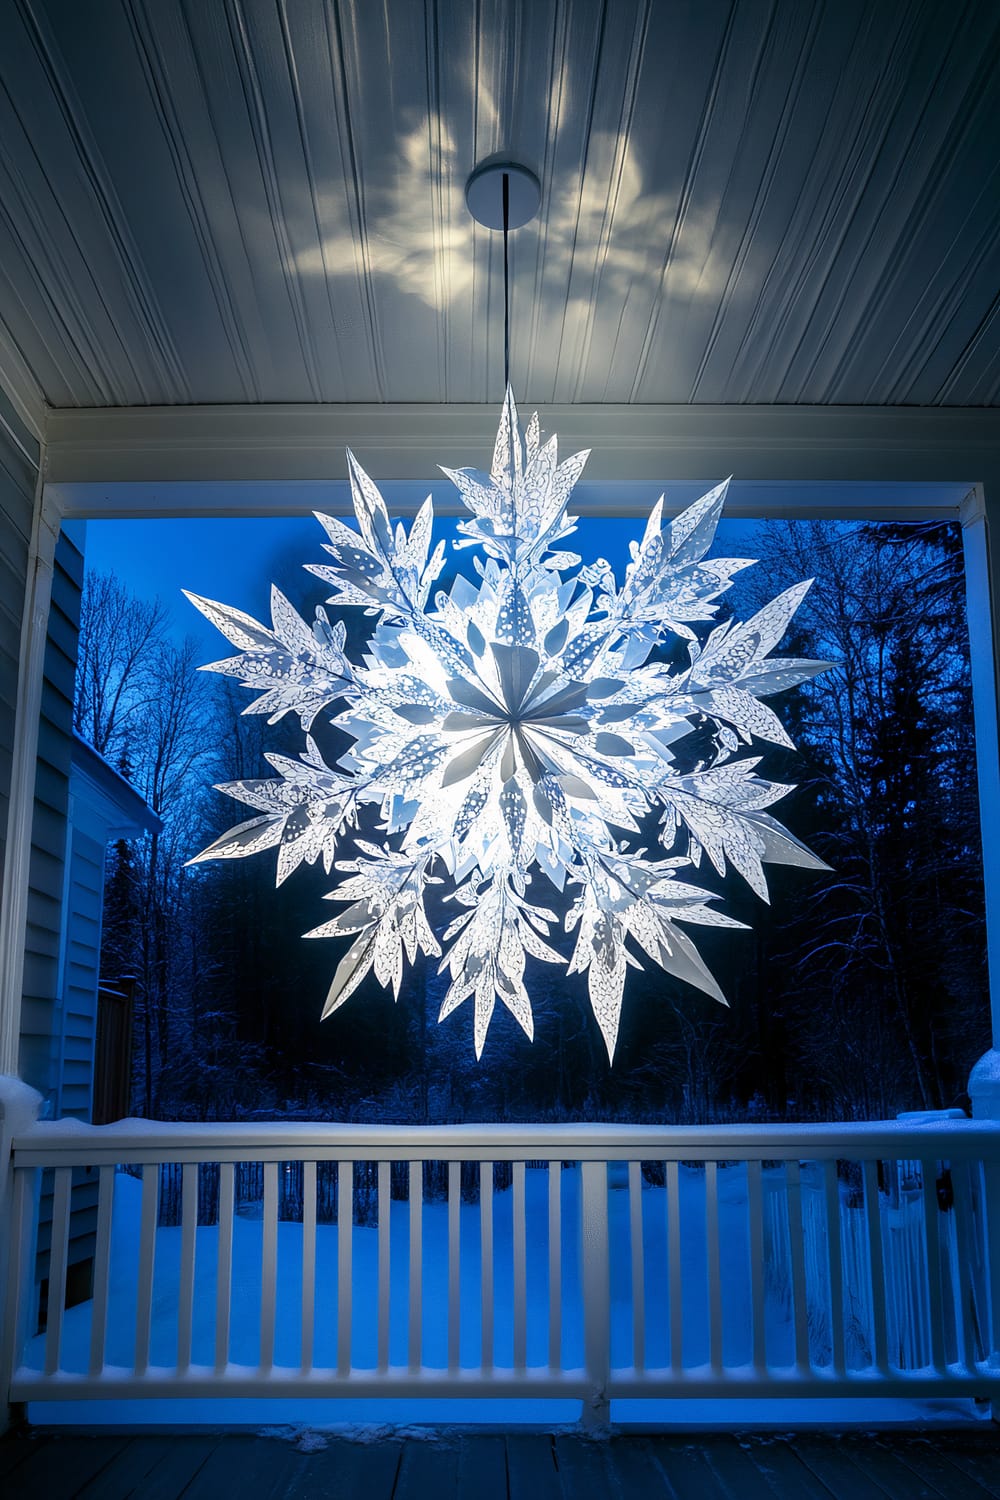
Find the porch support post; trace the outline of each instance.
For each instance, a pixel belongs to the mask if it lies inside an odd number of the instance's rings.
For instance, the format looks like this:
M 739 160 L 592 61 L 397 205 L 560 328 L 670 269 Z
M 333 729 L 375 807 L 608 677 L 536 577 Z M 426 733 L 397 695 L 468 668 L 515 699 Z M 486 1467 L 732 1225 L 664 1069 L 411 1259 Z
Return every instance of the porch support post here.
M 46 640 L 56 544 L 60 522 L 59 513 L 43 501 L 41 470 L 36 493 L 19 653 L 16 707 L 5 859 L 0 897 L 0 1075 L 18 1075 L 22 992 L 36 768 Z
M 608 1167 L 606 1161 L 584 1161 L 581 1165 L 582 1186 L 581 1235 L 585 1370 L 590 1389 L 583 1402 L 581 1417 L 582 1427 L 594 1433 L 606 1431 L 610 1424 L 610 1403 L 607 1391 L 610 1374 L 610 1276 L 608 1220 Z
M 996 542 L 1000 520 L 1000 475 L 989 482 L 976 485 L 961 506 L 972 680 L 986 916 L 986 940 L 992 1024 L 992 1048 L 972 1067 L 968 1087 L 975 1117 L 1000 1120 L 1000 734 L 998 728 L 997 664 L 1000 659 L 1000 622 L 995 605 L 1000 593 L 1000 562 Z
M 11 1264 L 15 1251 L 15 1231 L 18 1250 L 26 1226 L 13 1224 L 14 1176 L 12 1152 L 13 1141 L 36 1122 L 42 1102 L 40 1094 L 16 1077 L 0 1076 L 0 1435 L 11 1425 L 12 1415 L 9 1393 L 18 1340 L 16 1331 L 21 1324 L 23 1306 L 15 1305 L 11 1283 Z M 21 1287 L 22 1304 L 25 1290 Z

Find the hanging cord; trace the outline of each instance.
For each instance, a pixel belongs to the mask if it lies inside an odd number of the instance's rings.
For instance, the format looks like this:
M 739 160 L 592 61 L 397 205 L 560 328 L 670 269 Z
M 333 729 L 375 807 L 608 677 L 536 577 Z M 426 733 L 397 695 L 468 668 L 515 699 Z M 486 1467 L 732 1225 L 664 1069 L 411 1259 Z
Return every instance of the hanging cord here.
M 509 302 L 509 274 L 508 251 L 509 215 L 509 174 L 504 171 L 502 181 L 503 244 L 504 288 L 504 358 L 505 392 L 509 384 L 510 323 Z

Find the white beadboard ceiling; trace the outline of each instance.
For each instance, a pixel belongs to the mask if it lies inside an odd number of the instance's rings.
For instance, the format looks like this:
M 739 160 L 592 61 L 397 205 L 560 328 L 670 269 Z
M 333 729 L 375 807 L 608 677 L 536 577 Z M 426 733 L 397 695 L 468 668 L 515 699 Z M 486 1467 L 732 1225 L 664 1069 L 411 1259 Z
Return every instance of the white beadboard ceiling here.
M 512 379 L 519 396 L 536 403 L 751 403 L 996 406 L 1000 389 L 1000 8 L 995 0 L 348 0 L 0 0 L 0 349 L 54 407 L 303 402 L 495 402 L 502 386 L 502 268 L 499 237 L 473 224 L 464 206 L 463 185 L 473 165 L 501 151 L 535 169 L 542 182 L 541 218 L 512 236 Z

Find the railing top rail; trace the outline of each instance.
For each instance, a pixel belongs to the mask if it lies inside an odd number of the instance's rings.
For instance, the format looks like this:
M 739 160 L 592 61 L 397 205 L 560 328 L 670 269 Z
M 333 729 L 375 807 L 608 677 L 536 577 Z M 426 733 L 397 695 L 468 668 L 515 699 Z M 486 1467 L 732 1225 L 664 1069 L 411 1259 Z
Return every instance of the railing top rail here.
M 750 1125 L 676 1126 L 597 1124 L 508 1125 L 472 1124 L 425 1126 L 340 1124 L 320 1122 L 262 1122 L 202 1123 L 126 1120 L 98 1128 L 70 1120 L 38 1122 L 14 1139 L 14 1158 L 17 1166 L 199 1161 L 376 1160 L 741 1160 L 906 1158 L 1000 1159 L 1000 1122 L 959 1119 Z

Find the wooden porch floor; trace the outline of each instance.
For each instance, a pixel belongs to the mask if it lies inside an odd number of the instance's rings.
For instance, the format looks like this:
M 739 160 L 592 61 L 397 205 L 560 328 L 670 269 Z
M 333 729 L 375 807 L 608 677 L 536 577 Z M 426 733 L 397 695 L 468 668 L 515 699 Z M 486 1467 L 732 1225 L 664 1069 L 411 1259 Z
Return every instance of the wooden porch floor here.
M 127 1500 L 216 1500 L 233 1494 L 249 1500 L 551 1500 L 801 1500 L 979 1500 L 1000 1496 L 1000 1429 L 984 1431 L 774 1436 L 729 1434 L 621 1435 L 600 1442 L 576 1434 L 449 1432 L 437 1438 L 414 1430 L 365 1442 L 312 1433 L 299 1438 L 229 1433 L 95 1436 L 33 1435 L 0 1440 L 0 1492 L 6 1500 Z

